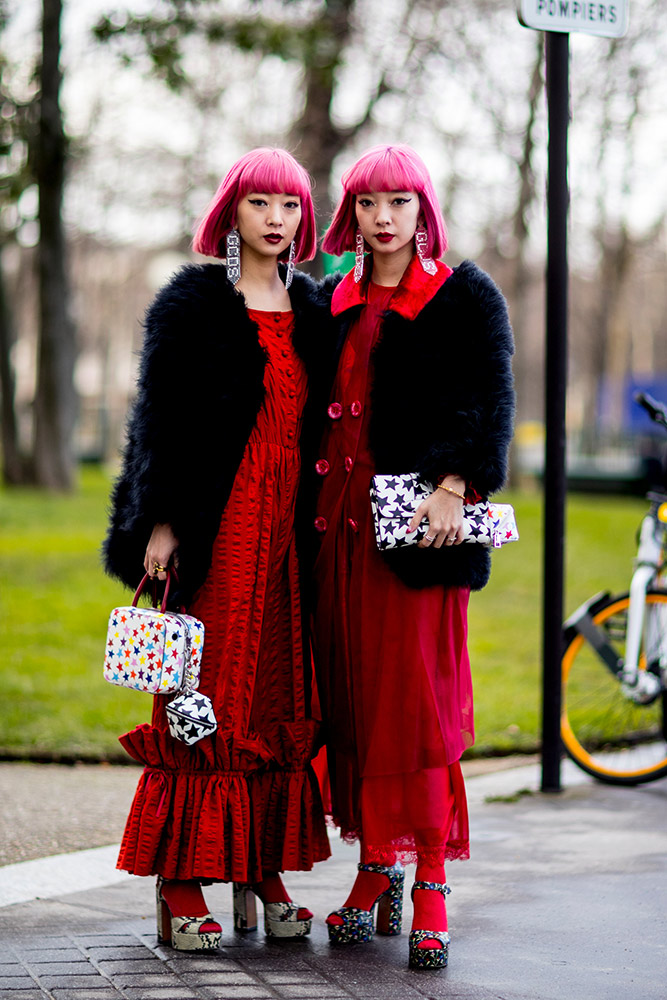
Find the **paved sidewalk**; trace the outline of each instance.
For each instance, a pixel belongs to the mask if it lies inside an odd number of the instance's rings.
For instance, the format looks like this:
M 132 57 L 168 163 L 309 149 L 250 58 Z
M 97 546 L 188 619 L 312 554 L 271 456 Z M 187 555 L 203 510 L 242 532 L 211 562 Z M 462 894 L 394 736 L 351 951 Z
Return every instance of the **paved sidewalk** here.
M 115 874 L 112 867 L 113 851 L 106 848 L 0 868 L 0 901 L 11 885 L 30 897 L 29 865 L 46 866 L 54 880 L 37 882 L 49 896 L 0 907 L 0 1000 L 159 1000 L 211 1000 L 299 998 L 303 1000 L 419 1000 L 426 997 L 470 1000 L 664 1000 L 667 963 L 665 904 L 667 897 L 667 780 L 634 789 L 601 786 L 566 764 L 564 771 L 566 790 L 558 797 L 536 793 L 540 773 L 536 765 L 467 779 L 471 820 L 473 859 L 448 866 L 451 948 L 449 969 L 437 974 L 407 970 L 407 932 L 412 911 L 407 891 L 403 934 L 398 938 L 377 938 L 370 945 L 331 949 L 322 919 L 342 901 L 354 876 L 356 850 L 333 840 L 334 857 L 311 872 L 286 876 L 292 895 L 315 911 L 313 934 L 304 940 L 273 942 L 260 933 L 237 939 L 231 931 L 231 894 L 228 886 L 211 886 L 206 899 L 225 929 L 219 956 L 186 956 L 156 945 L 152 882 Z M 98 865 L 97 886 L 75 891 L 92 858 Z

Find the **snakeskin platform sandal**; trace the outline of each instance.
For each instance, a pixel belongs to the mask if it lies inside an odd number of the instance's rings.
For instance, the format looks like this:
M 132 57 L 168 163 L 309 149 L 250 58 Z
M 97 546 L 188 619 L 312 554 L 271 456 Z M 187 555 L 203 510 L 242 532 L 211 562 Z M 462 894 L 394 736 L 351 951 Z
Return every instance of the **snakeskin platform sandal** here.
M 162 892 L 164 881 L 161 876 L 158 876 L 156 887 L 157 919 L 157 930 L 158 942 L 170 945 L 174 949 L 180 951 L 212 951 L 218 949 L 220 944 L 222 929 L 209 912 L 205 916 L 191 917 L 172 914 L 168 903 L 164 898 Z
M 328 915 L 340 917 L 341 923 L 327 924 L 330 942 L 334 944 L 346 944 L 356 942 L 368 942 L 372 940 L 375 932 L 391 936 L 401 934 L 404 879 L 404 870 L 400 862 L 390 867 L 373 864 L 360 863 L 357 867 L 359 872 L 369 872 L 386 876 L 389 880 L 389 886 L 377 897 L 370 910 L 349 906 L 344 906 Z M 377 922 L 375 918 L 375 910 L 377 904 Z
M 424 930 L 412 930 L 409 936 L 409 967 L 415 969 L 440 969 L 447 967 L 450 937 L 448 932 Z M 431 890 L 441 892 L 444 898 L 451 891 L 449 886 L 445 883 L 421 881 L 415 881 L 411 891 L 411 898 L 414 899 L 414 890 Z M 434 940 L 439 942 L 438 947 L 420 948 L 418 944 L 428 940 Z
M 266 935 L 270 937 L 301 937 L 309 934 L 312 926 L 312 915 L 305 919 L 299 917 L 299 913 L 308 912 L 290 900 L 285 902 L 264 903 L 264 927 Z M 234 928 L 236 932 L 243 933 L 255 931 L 258 925 L 256 901 L 257 896 L 251 885 L 233 883 L 233 892 Z

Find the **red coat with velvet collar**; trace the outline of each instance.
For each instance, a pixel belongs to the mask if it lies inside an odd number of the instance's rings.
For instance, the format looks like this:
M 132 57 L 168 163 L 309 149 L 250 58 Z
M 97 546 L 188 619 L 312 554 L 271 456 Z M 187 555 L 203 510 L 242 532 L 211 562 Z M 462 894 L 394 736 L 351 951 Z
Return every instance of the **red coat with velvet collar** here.
M 513 428 L 514 396 L 511 362 L 513 340 L 505 300 L 491 278 L 471 261 L 465 261 L 452 270 L 439 261 L 436 275 L 426 275 L 415 256 L 409 265 L 384 317 L 378 341 L 371 356 L 372 380 L 369 438 L 378 473 L 395 474 L 417 472 L 431 481 L 446 473 L 459 473 L 483 498 L 500 489 L 506 479 L 508 454 Z M 491 562 L 485 546 L 465 545 L 422 551 L 413 546 L 388 553 L 385 558 L 400 577 L 414 587 L 440 582 L 479 589 L 487 582 Z M 332 312 L 341 322 L 340 346 L 351 324 L 366 300 L 367 277 L 356 285 L 351 272 L 340 281 L 332 297 Z

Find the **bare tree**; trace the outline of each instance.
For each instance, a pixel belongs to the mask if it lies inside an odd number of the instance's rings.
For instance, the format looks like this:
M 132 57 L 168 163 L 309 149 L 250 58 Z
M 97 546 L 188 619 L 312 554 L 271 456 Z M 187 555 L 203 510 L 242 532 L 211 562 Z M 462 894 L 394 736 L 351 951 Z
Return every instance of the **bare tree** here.
M 69 312 L 69 290 L 66 260 L 67 252 L 62 216 L 62 208 L 67 152 L 67 146 L 59 101 L 61 80 L 59 63 L 62 0 L 43 0 L 42 53 L 40 72 L 40 119 L 35 151 L 35 172 L 39 193 L 39 220 L 38 279 L 40 310 L 38 373 L 34 409 L 35 430 L 34 453 L 34 474 L 37 485 L 67 491 L 73 487 L 75 466 L 73 438 L 77 401 L 73 380 L 76 347 L 74 327 Z

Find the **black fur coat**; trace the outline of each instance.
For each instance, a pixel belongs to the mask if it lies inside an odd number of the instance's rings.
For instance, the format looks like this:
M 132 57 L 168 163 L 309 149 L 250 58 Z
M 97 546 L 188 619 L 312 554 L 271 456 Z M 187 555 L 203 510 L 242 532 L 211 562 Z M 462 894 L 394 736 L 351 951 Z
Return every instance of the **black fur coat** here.
M 513 338 L 504 298 L 492 279 L 471 261 L 462 262 L 412 320 L 390 310 L 385 314 L 379 338 L 371 359 L 372 394 L 369 436 L 378 474 L 419 473 L 432 482 L 445 473 L 459 474 L 485 499 L 505 483 L 509 447 L 513 431 L 514 397 L 512 370 Z M 407 584 L 417 587 L 438 583 L 481 589 L 487 582 L 490 571 L 490 554 L 485 546 L 464 543 L 458 546 L 422 549 L 412 546 L 385 553 L 388 563 Z M 359 310 L 353 306 L 340 314 L 343 337 Z
M 257 325 L 248 316 L 243 298 L 227 279 L 224 266 L 217 264 L 185 265 L 158 294 L 147 312 L 137 396 L 130 418 L 122 469 L 111 496 L 110 526 L 103 548 L 106 571 L 135 588 L 141 579 L 146 545 L 155 523 L 169 523 L 179 541 L 180 601 L 187 602 L 206 576 L 219 523 L 248 440 L 264 398 L 263 376 L 267 359 L 258 339 Z M 309 459 L 322 422 L 318 415 L 326 411 L 326 395 L 331 374 L 334 330 L 330 317 L 330 282 L 320 287 L 307 275 L 296 271 L 289 293 L 295 317 L 293 344 L 306 365 L 309 387 L 301 445 Z

